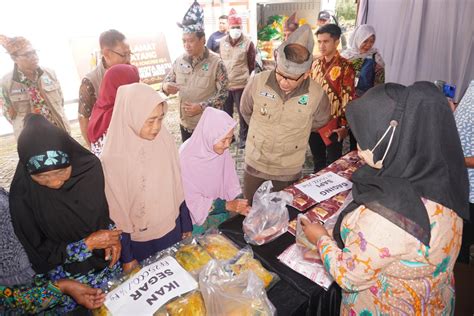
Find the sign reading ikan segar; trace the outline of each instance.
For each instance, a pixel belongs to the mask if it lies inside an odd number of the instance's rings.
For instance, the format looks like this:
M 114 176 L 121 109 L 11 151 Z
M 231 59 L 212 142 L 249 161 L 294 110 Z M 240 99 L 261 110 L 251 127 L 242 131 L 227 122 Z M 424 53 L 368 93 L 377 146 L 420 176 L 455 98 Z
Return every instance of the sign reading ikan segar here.
M 168 256 L 160 260 L 143 268 L 137 273 L 118 287 L 107 294 L 105 304 L 109 311 L 114 315 L 151 315 L 171 299 L 193 290 L 198 287 L 197 283 L 188 272 L 183 269 L 174 258 Z
M 139 70 L 141 82 L 151 85 L 162 82 L 170 69 L 171 69 L 172 65 L 165 37 L 163 33 L 159 33 L 153 37 L 131 37 L 128 39 L 132 53 L 131 60 L 131 64 L 135 65 Z
M 310 197 L 319 203 L 332 197 L 341 192 L 348 190 L 352 188 L 352 182 L 332 172 L 328 172 L 320 176 L 312 178 L 294 186 Z

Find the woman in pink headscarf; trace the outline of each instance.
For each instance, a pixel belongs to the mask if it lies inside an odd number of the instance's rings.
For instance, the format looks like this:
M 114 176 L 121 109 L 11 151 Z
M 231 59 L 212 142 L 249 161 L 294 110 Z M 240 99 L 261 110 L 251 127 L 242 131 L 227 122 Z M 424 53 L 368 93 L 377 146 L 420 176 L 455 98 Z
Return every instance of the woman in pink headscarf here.
M 226 112 L 208 107 L 204 112 L 197 126 L 190 139 L 183 144 L 180 149 L 180 161 L 186 205 L 189 209 L 193 223 L 193 234 L 202 233 L 208 229 L 217 226 L 229 217 L 229 211 L 245 213 L 249 210 L 247 200 L 236 199 L 241 193 L 240 183 L 235 168 L 235 163 L 228 149 L 232 140 L 234 129 L 237 123 Z
M 106 134 L 110 124 L 114 107 L 117 91 L 120 86 L 133 83 L 137 83 L 140 79 L 138 70 L 135 66 L 126 64 L 119 64 L 113 66 L 107 70 L 102 81 L 98 98 L 93 108 L 88 126 L 88 138 L 91 144 L 91 152 L 99 157 L 102 151 L 104 145 Z

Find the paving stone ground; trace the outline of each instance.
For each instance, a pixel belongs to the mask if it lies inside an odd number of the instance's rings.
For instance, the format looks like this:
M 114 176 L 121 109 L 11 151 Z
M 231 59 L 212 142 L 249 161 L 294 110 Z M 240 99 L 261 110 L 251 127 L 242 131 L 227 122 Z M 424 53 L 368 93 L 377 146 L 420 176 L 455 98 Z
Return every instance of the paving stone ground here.
M 4 136 L 0 136 L 0 186 L 8 190 L 15 171 L 18 160 L 16 142 L 13 135 L 8 135 Z M 181 137 L 179 127 L 179 116 L 178 107 L 176 101 L 172 101 L 169 106 L 169 110 L 165 122 L 168 129 L 172 134 L 176 140 L 177 146 L 181 145 Z M 241 180 L 243 176 L 244 160 L 244 149 L 238 149 L 235 141 L 231 146 L 230 150 L 236 162 L 237 172 Z M 71 121 L 71 136 L 84 145 L 84 142 L 81 135 L 78 121 Z M 308 148 L 307 157 L 302 174 L 308 174 L 312 172 L 313 166 L 311 155 Z M 237 122 L 239 117 L 235 116 Z M 234 134 L 238 135 L 237 132 Z

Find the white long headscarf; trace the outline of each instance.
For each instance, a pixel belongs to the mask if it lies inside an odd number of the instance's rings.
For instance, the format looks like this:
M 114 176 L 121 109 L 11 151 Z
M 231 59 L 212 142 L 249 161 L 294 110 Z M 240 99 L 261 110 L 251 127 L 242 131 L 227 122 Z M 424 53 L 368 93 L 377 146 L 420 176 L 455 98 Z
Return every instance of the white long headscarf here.
M 349 39 L 349 47 L 341 53 L 341 56 L 349 60 L 360 58 L 365 58 L 371 56 L 375 53 L 378 53 L 378 50 L 373 46 L 369 51 L 362 53 L 360 51 L 360 47 L 364 41 L 368 39 L 372 35 L 376 36 L 374 28 L 371 25 L 363 24 L 356 27 L 351 35 Z M 382 63 L 382 67 L 384 64 L 380 57 L 379 59 L 375 61 L 379 64 Z

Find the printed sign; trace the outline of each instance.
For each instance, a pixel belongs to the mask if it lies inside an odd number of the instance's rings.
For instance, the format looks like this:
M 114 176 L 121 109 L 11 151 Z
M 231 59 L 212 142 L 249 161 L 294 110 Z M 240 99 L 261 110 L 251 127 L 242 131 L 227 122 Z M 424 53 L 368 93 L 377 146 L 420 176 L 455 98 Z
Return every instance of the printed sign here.
M 308 180 L 299 184 L 297 184 L 294 186 L 319 203 L 332 197 L 341 192 L 348 190 L 352 188 L 352 182 L 332 172 L 329 172 L 322 175 Z
M 198 288 L 198 284 L 190 274 L 182 268 L 174 258 L 168 256 L 160 260 L 143 268 L 137 273 L 118 287 L 107 294 L 105 304 L 109 311 L 114 315 L 151 315 L 171 299 Z
M 141 82 L 151 85 L 156 85 L 162 82 L 166 75 L 172 67 L 172 63 L 170 59 L 166 38 L 164 33 L 158 33 L 153 36 L 127 36 L 127 42 L 129 43 L 132 54 L 129 61 L 138 68 Z M 74 59 L 78 72 L 80 78 L 84 77 L 87 73 L 96 67 L 101 58 L 99 43 L 97 37 L 81 37 L 71 39 L 70 43 Z
M 151 85 L 162 82 L 164 78 L 172 66 L 164 33 L 159 33 L 154 37 L 131 37 L 128 39 L 132 53 L 131 60 L 131 64 L 138 66 L 140 77 L 141 82 Z

